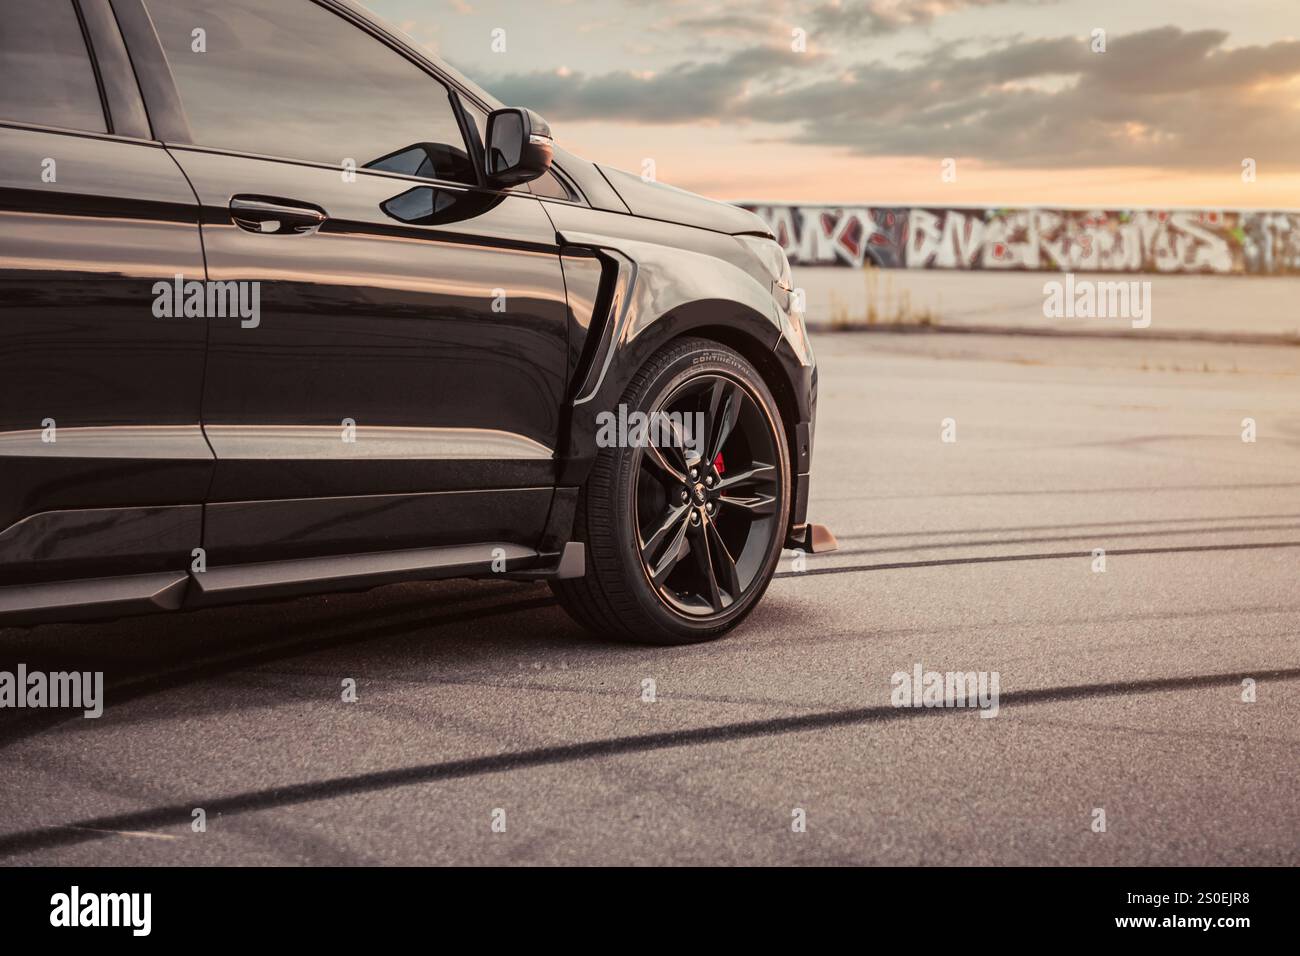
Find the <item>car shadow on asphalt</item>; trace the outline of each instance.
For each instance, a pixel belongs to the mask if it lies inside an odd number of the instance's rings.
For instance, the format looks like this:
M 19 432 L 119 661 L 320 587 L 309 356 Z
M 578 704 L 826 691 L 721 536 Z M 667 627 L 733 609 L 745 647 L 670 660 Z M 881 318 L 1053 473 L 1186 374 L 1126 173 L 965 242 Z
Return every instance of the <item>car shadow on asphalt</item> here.
M 545 585 L 463 581 L 449 581 L 393 586 L 362 592 L 118 620 L 99 625 L 65 624 L 0 632 L 0 668 L 10 669 L 20 660 L 30 672 L 101 671 L 105 676 L 105 695 L 116 705 L 253 668 L 410 635 L 424 639 L 441 629 L 555 606 L 555 602 Z M 80 717 L 80 712 L 63 710 L 8 711 L 0 727 L 0 749 Z M 514 629 L 499 634 L 507 649 L 544 647 L 549 654 L 565 647 L 589 646 L 595 640 L 575 624 L 559 635 Z

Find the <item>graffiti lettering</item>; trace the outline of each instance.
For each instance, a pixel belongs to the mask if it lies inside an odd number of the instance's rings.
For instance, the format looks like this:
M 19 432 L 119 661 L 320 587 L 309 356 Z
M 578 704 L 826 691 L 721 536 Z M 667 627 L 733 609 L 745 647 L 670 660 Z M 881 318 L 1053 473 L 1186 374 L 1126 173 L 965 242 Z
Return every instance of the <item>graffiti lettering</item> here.
M 886 268 L 1245 274 L 1300 274 L 1300 213 L 1209 210 L 1069 210 L 1034 208 L 857 207 L 766 204 L 745 206 L 765 220 L 794 265 L 874 266 Z

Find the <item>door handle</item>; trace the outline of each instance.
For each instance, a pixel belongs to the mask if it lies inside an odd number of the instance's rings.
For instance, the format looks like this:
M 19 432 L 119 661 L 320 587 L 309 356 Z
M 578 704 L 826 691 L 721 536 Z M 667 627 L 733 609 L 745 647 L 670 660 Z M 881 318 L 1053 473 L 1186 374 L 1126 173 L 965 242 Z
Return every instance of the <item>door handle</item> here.
M 263 234 L 309 235 L 315 233 L 328 218 L 324 210 L 309 204 L 273 198 L 248 196 L 234 196 L 230 203 L 230 213 L 235 224 L 246 231 Z

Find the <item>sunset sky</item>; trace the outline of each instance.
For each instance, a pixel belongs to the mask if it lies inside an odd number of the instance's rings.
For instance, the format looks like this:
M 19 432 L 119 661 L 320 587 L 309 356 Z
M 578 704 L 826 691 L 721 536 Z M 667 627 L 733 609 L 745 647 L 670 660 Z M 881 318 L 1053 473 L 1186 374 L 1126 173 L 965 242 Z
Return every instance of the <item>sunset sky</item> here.
M 716 198 L 858 203 L 1149 205 L 1300 208 L 1300 0 L 583 0 L 363 0 L 375 11 L 511 105 L 532 107 L 547 117 L 563 145 L 589 159 L 637 171 L 652 157 L 660 180 Z M 941 162 L 956 158 L 956 182 L 941 181 Z M 1256 160 L 1256 182 L 1241 181 L 1244 158 Z M 1106 30 L 1106 52 L 1092 51 L 1095 28 Z M 795 29 L 806 32 L 806 52 L 791 49 Z M 505 52 L 492 52 L 495 29 L 505 30 Z

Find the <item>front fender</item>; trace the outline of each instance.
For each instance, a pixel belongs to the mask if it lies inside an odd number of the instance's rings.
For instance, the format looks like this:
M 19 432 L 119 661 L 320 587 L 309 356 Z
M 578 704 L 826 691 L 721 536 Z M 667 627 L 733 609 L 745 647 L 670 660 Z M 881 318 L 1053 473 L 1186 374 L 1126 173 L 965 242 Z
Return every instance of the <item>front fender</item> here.
M 615 410 L 633 376 L 664 344 L 697 328 L 722 328 L 754 340 L 765 352 L 773 352 L 782 336 L 782 324 L 770 289 L 742 267 L 713 255 L 630 238 L 613 238 L 578 232 L 563 232 L 559 235 L 566 264 L 593 254 L 602 265 L 602 292 L 580 349 L 567 417 L 558 458 L 558 482 L 562 487 L 584 483 L 595 456 L 599 413 Z

